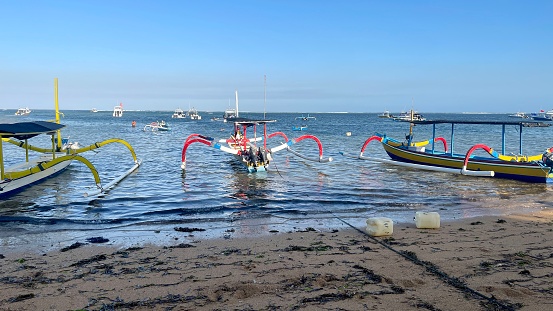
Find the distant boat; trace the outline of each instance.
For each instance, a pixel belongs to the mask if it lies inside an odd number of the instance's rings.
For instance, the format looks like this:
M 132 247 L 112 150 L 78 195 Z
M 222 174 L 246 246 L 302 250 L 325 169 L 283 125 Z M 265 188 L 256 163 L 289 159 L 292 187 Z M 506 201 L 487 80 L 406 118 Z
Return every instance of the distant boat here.
M 143 130 L 146 131 L 154 131 L 152 132 L 161 131 L 170 131 L 170 129 L 168 125 L 165 121 L 161 120 L 163 121 L 152 122 L 144 127 Z
M 15 115 L 21 115 L 19 116 L 28 115 L 32 112 L 31 111 L 29 108 L 19 108 L 15 113 Z
M 223 122 L 232 121 L 235 119 L 239 117 L 238 106 L 238 93 L 239 92 L 235 91 L 235 109 L 230 109 L 225 110 L 223 117 Z
M 123 106 L 121 102 L 119 105 L 114 107 L 113 113 L 113 117 L 122 117 L 123 113 Z
M 304 116 L 303 113 L 301 117 L 297 117 L 295 118 L 296 120 L 299 119 L 306 121 L 311 120 L 316 120 L 316 117 L 310 116 L 309 114 L 306 116 Z
M 540 121 L 553 121 L 553 117 L 551 116 L 549 116 L 543 113 L 540 114 L 532 113 L 531 117 L 533 120 Z
M 200 116 L 197 111 L 194 107 L 190 109 L 189 110 L 187 113 L 188 117 L 192 120 L 201 120 L 201 116 Z
M 308 126 L 307 125 L 304 125 L 300 126 L 295 126 L 291 129 L 294 131 L 300 131 L 307 130 Z
M 99 111 L 95 108 L 94 108 L 90 111 L 94 113 L 98 112 Z
M 388 110 L 386 110 L 381 114 L 377 116 L 380 118 L 393 118 L 393 117 Z
M 516 113 L 509 115 L 509 117 L 520 118 L 529 118 L 529 116 L 522 112 L 516 112 Z
M 173 112 L 172 118 L 177 118 L 179 119 L 186 118 L 186 114 L 185 113 L 182 109 L 178 108 L 176 110 L 175 108 L 174 114 Z
M 427 119 L 424 117 L 419 113 L 413 110 L 409 110 L 411 111 L 399 113 L 401 114 L 393 117 L 393 120 L 396 121 L 402 121 L 406 122 L 415 121 L 424 121 Z

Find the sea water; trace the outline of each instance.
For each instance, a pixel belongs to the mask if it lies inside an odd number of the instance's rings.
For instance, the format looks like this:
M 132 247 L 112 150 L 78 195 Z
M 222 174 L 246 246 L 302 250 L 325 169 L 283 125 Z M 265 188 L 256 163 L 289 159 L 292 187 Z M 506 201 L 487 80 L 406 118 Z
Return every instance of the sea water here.
M 327 163 L 308 162 L 284 150 L 274 154 L 267 173 L 250 174 L 230 155 L 201 144 L 193 144 L 188 150 L 186 172 L 180 170 L 183 143 L 189 134 L 198 133 L 218 139 L 229 137 L 233 125 L 209 119 L 222 116 L 222 112 L 202 113 L 202 121 L 171 119 L 172 111 L 125 111 L 122 118 L 112 118 L 112 111 L 97 112 L 68 110 L 60 122 L 67 126 L 62 133 L 72 141 L 84 146 L 111 138 L 121 138 L 130 143 L 143 163 L 136 171 L 103 196 L 96 198 L 86 198 L 83 194 L 96 189 L 92 175 L 85 165 L 75 162 L 64 172 L 0 202 L 0 242 L 6 245 L 28 233 L 62 233 L 70 238 L 79 231 L 83 236 L 125 231 L 119 238 L 160 233 L 153 240 L 176 239 L 173 228 L 186 227 L 206 230 L 194 233 L 220 237 L 235 237 L 266 233 L 270 231 L 293 231 L 308 227 L 326 229 L 352 225 L 362 229 L 369 217 L 387 217 L 396 222 L 412 222 L 415 211 L 438 210 L 443 221 L 475 216 L 534 211 L 551 207 L 553 200 L 551 186 L 490 178 L 472 177 L 425 171 L 343 157 L 340 152 L 358 154 L 365 140 L 377 132 L 402 141 L 409 132 L 409 123 L 378 118 L 376 113 L 310 113 L 318 119 L 307 121 L 307 131 L 291 131 L 301 113 L 267 113 L 266 118 L 278 120 L 268 125 L 268 132 L 283 131 L 290 139 L 308 134 L 317 136 L 322 141 L 324 157 L 333 157 L 334 161 Z M 96 166 L 104 184 L 124 172 L 134 164 L 130 153 L 122 144 L 110 144 L 82 155 Z M 501 126 L 482 126 L 458 125 L 455 129 L 454 152 L 465 153 L 473 144 L 484 143 L 497 150 L 501 151 Z M 553 145 L 553 128 L 523 128 L 523 154 L 538 154 Z M 484 120 L 513 121 L 507 114 L 425 114 L 428 119 Z M 53 110 L 35 110 L 28 116 L 17 118 L 11 110 L 0 111 L 0 122 L 10 122 L 53 119 Z M 4 158 L 7 164 L 24 160 L 24 151 L 4 142 Z M 518 153 L 519 143 L 518 127 L 507 127 L 507 153 Z M 311 140 L 304 140 L 291 147 L 311 157 L 318 157 L 317 144 Z M 414 140 L 419 141 L 431 138 L 432 126 L 418 125 L 414 127 Z M 373 140 L 365 151 L 364 156 L 388 158 L 379 143 Z M 170 124 L 171 132 L 142 131 L 145 125 L 162 120 Z M 450 125 L 438 126 L 437 133 L 450 141 Z M 48 137 L 31 138 L 30 144 L 49 146 Z M 276 136 L 266 143 L 273 148 L 284 141 Z M 243 113 L 244 117 L 261 118 L 263 114 Z M 136 121 L 136 127 L 131 127 L 132 121 Z

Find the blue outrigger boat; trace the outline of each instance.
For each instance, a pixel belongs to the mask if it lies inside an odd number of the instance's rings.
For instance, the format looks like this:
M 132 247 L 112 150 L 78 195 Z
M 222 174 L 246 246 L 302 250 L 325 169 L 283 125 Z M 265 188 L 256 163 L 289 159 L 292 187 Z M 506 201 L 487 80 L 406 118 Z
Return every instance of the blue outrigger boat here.
M 546 149 L 543 153 L 531 156 L 522 155 L 522 135 L 523 127 L 528 127 L 530 122 L 472 121 L 437 120 L 428 120 L 426 121 L 411 121 L 409 134 L 404 141 L 399 141 L 381 134 L 377 134 L 367 139 L 364 144 L 359 155 L 352 155 L 342 152 L 344 156 L 365 160 L 370 160 L 404 166 L 412 168 L 473 176 L 502 178 L 535 183 L 553 183 L 553 148 Z M 464 154 L 454 153 L 454 136 L 455 128 L 458 124 L 481 125 L 491 125 L 502 126 L 502 140 L 501 153 L 484 144 L 475 144 Z M 519 155 L 505 155 L 505 132 L 506 126 L 516 126 L 520 135 L 519 142 Z M 366 146 L 372 141 L 379 141 L 390 158 L 384 159 L 363 156 Z M 432 125 L 432 138 L 425 141 L 413 142 L 413 126 L 415 125 Z M 449 147 L 445 138 L 436 136 L 436 128 L 438 124 L 451 124 L 451 135 Z M 487 156 L 477 156 L 472 153 L 479 148 L 487 152 Z

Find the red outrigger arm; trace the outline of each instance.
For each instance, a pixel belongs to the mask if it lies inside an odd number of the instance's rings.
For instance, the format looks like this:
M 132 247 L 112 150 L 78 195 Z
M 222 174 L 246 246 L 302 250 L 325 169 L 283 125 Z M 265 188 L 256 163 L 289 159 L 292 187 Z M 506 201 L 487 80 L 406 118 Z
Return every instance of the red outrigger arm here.
M 382 141 L 382 137 L 378 136 L 373 136 L 369 138 L 368 138 L 363 145 L 361 149 L 361 151 L 359 157 L 363 157 L 362 156 L 366 148 L 371 141 L 376 140 L 380 142 Z
M 202 143 L 209 146 L 213 146 L 212 145 L 213 138 L 204 136 L 199 134 L 192 134 L 187 137 L 187 138 L 184 143 L 181 156 L 182 160 L 181 169 L 185 170 L 186 166 L 186 152 L 189 146 L 193 143 Z

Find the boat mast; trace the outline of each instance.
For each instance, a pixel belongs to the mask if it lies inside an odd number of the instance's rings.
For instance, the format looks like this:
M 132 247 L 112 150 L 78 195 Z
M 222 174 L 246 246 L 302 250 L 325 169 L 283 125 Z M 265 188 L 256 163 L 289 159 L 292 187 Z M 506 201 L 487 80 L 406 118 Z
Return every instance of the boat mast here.
M 236 117 L 239 117 L 238 106 L 238 93 L 236 89 L 235 91 L 235 103 L 236 109 L 235 107 L 236 113 Z
M 55 122 L 60 125 L 60 119 L 59 115 L 60 115 L 59 109 L 58 92 L 58 78 L 54 78 L 54 90 L 55 110 Z M 58 150 L 61 150 L 62 145 L 61 136 L 61 130 L 57 130 L 57 146 Z M 55 152 L 53 152 L 54 156 L 55 159 Z
M 264 113 L 263 117 L 265 120 L 266 116 L 266 75 L 264 75 Z

